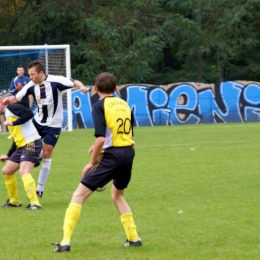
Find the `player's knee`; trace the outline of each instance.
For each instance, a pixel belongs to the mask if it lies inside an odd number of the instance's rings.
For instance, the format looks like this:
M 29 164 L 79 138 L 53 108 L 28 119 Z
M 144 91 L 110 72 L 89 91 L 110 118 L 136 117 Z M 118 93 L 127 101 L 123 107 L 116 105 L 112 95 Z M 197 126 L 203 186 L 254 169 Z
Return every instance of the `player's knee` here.
M 10 175 L 14 173 L 10 171 L 11 170 L 6 167 L 3 167 L 2 170 L 2 174 L 5 175 Z
M 81 190 L 77 189 L 78 190 L 75 190 L 72 196 L 72 200 L 71 201 L 75 203 L 81 204 L 87 199 L 88 195 L 87 195 L 83 192 Z
M 113 192 L 112 190 L 111 195 L 112 200 L 116 205 L 118 201 L 124 200 L 123 194 L 120 192 L 121 193 L 115 192 Z
M 52 153 L 49 151 L 43 151 L 42 156 L 43 159 L 51 159 Z
M 43 148 L 43 152 L 42 157 L 45 159 L 50 159 L 52 157 L 52 153 L 54 148 L 54 146 L 48 144 L 48 145 L 45 144 Z

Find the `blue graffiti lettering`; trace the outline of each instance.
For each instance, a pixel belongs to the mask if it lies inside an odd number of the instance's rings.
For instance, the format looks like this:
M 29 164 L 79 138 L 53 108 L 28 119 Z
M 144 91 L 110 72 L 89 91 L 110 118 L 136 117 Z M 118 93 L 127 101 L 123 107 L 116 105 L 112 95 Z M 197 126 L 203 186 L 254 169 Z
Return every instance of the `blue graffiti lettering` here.
M 170 125 L 188 124 L 211 123 L 217 123 L 221 122 L 225 123 L 236 122 L 258 122 L 260 118 L 260 84 L 248 82 L 231 81 L 218 84 L 207 84 L 185 83 L 162 86 L 150 86 L 143 84 L 133 84 L 122 87 L 115 95 L 124 99 L 128 103 L 132 110 L 135 118 L 136 126 L 147 126 Z M 82 94 L 78 89 L 72 92 L 72 98 L 73 128 L 94 128 L 92 116 L 92 104 L 98 100 L 97 94 L 91 96 L 90 94 Z M 67 110 L 64 110 L 64 117 L 63 128 L 66 128 L 68 124 L 67 119 Z
M 132 85 L 127 88 L 127 98 L 126 100 L 130 107 L 133 111 L 135 119 L 136 125 L 139 126 L 153 126 L 151 116 L 149 112 L 148 105 L 148 95 L 149 87 L 144 86 Z
M 80 91 L 81 90 L 77 90 L 72 92 L 72 99 L 73 105 L 72 103 L 73 121 L 73 128 L 76 128 L 78 124 L 79 126 L 80 124 L 80 128 L 93 128 L 94 126 L 92 116 L 92 107 L 90 97 L 90 93 L 85 94 Z
M 170 115 L 170 123 L 174 125 L 182 124 L 186 123 L 191 124 L 195 124 L 200 122 L 200 117 L 194 113 L 197 106 L 198 101 L 198 97 L 197 92 L 194 87 L 190 85 L 184 84 L 185 85 L 180 85 L 174 88 L 170 94 L 169 97 L 170 100 L 168 104 L 168 108 L 172 110 L 172 113 Z

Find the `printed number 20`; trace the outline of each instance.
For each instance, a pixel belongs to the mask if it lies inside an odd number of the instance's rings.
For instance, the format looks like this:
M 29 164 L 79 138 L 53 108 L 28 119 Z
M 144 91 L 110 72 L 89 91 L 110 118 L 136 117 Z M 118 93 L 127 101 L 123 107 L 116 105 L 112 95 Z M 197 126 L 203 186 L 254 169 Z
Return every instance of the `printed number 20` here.
M 119 122 L 119 124 L 117 132 L 119 134 L 129 134 L 131 130 L 131 122 L 129 118 L 126 118 L 125 120 L 121 118 L 118 118 L 116 122 Z

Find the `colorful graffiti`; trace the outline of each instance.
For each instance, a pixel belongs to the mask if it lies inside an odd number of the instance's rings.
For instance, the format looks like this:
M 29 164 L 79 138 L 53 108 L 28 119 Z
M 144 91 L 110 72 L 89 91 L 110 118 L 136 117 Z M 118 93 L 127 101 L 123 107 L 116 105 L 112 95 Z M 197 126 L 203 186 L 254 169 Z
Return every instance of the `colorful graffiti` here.
M 182 124 L 219 123 L 242 122 L 258 122 L 260 113 L 260 83 L 243 81 L 230 81 L 217 84 L 179 83 L 161 86 L 140 84 L 131 84 L 118 87 L 118 92 L 116 94 L 128 102 L 134 114 L 136 122 L 136 126 L 181 125 Z M 93 128 L 92 114 L 92 104 L 98 100 L 98 96 L 93 90 L 87 94 L 83 94 L 78 90 L 74 90 L 72 94 L 73 124 L 73 128 Z

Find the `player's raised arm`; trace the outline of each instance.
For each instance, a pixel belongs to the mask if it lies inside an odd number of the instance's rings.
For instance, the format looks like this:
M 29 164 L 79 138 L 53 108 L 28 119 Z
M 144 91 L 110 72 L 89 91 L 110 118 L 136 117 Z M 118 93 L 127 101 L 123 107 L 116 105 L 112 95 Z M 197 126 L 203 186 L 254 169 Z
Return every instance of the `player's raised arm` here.
M 3 99 L 3 103 L 6 105 L 19 102 L 19 100 L 14 96 L 8 96 L 10 97 L 6 97 Z

